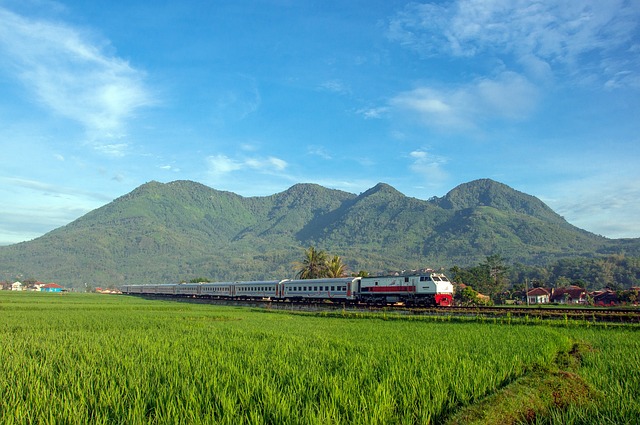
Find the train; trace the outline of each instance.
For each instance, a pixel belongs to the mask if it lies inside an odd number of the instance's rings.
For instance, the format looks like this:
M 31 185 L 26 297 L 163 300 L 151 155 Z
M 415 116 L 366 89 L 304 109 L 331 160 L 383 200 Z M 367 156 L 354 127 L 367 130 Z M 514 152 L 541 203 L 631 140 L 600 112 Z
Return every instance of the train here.
M 334 302 L 350 304 L 360 303 L 378 305 L 401 304 L 412 306 L 451 306 L 453 301 L 453 285 L 444 274 L 430 271 L 415 274 L 388 276 L 328 278 L 312 279 L 290 279 L 258 281 L 212 282 L 146 285 L 135 284 L 121 286 L 122 294 L 204 298 L 215 299 L 266 300 L 288 302 Z

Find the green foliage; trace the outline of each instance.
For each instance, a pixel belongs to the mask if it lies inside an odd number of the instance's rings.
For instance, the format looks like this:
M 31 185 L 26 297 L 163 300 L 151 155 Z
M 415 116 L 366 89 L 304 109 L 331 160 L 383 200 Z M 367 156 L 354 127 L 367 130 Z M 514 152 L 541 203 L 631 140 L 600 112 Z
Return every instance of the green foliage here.
M 380 183 L 360 196 L 311 184 L 299 184 L 272 196 L 246 198 L 189 181 L 177 181 L 165 184 L 150 182 L 69 224 L 32 241 L 0 248 L 0 280 L 10 280 L 19 275 L 23 278 L 57 282 L 67 287 L 84 287 L 84 282 L 96 286 L 118 286 L 126 282 L 147 283 L 188 281 L 201 275 L 214 280 L 248 280 L 292 277 L 291 264 L 298 259 L 301 247 L 313 246 L 340 256 L 351 270 L 381 271 L 424 268 L 472 267 L 494 254 L 511 263 L 545 268 L 563 258 L 582 257 L 602 261 L 594 265 L 595 286 L 639 281 L 637 275 L 623 271 L 622 262 L 632 271 L 639 267 L 630 257 L 640 254 L 640 240 L 610 240 L 575 228 L 537 199 L 490 180 L 478 180 L 457 187 L 444 197 L 427 201 L 406 197 L 390 186 Z M 611 269 L 605 256 L 623 251 L 628 255 Z M 559 272 L 549 269 L 537 278 L 545 281 Z
M 313 247 L 309 247 L 305 252 L 303 261 L 295 263 L 297 270 L 296 277 L 303 279 L 328 278 L 336 278 L 346 276 L 347 269 L 341 258 L 336 255 L 329 258 L 326 252 L 317 249 Z
M 456 287 L 455 298 L 456 305 L 465 306 L 473 306 L 486 304 L 478 297 L 478 293 L 470 286 L 466 286 L 460 289 Z
M 295 275 L 301 279 L 313 279 L 326 277 L 328 273 L 328 262 L 326 253 L 313 247 L 309 247 L 305 252 L 304 260 L 298 264 L 298 271 Z
M 329 260 L 327 264 L 327 277 L 332 278 L 337 278 L 346 276 L 347 272 L 347 268 L 340 257 L 334 254 Z

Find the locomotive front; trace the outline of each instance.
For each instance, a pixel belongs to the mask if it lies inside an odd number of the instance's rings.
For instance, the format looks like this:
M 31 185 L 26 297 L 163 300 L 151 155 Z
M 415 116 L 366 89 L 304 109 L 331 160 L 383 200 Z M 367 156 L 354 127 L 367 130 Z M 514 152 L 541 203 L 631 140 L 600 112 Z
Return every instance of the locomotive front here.
M 428 298 L 434 304 L 440 306 L 451 306 L 453 299 L 453 285 L 443 273 L 429 273 L 420 276 L 420 281 L 416 286 L 416 296 Z

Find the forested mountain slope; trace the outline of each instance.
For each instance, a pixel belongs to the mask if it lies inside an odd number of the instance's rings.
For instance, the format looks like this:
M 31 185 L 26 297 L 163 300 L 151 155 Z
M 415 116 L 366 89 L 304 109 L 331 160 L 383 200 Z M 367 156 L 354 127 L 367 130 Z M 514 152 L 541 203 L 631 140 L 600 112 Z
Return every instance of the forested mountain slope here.
M 491 180 L 483 179 L 460 185 L 443 197 L 425 201 L 405 196 L 387 184 L 381 183 L 359 195 L 325 188 L 314 184 L 298 184 L 281 193 L 264 197 L 244 197 L 188 181 L 166 183 L 150 182 L 68 224 L 32 241 L 0 248 L 0 279 L 12 279 L 19 275 L 81 287 L 85 282 L 102 286 L 134 282 L 138 283 L 171 282 L 198 277 L 225 280 L 280 278 L 294 276 L 293 262 L 300 259 L 304 248 L 312 245 L 343 257 L 351 270 L 375 271 L 424 267 L 471 266 L 491 254 L 499 254 L 508 261 L 539 264 L 565 257 L 621 252 L 638 256 L 640 243 L 637 239 L 611 240 L 573 227 L 538 199 Z

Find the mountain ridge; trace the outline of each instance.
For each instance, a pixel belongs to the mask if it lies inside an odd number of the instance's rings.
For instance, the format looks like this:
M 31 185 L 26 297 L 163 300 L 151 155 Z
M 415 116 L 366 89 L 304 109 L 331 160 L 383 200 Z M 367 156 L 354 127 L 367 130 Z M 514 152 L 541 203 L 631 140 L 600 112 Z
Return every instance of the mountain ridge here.
M 21 275 L 79 286 L 88 281 L 103 286 L 133 281 L 143 283 L 170 282 L 202 276 L 217 280 L 238 280 L 293 277 L 292 263 L 300 258 L 305 247 L 314 246 L 343 257 L 350 269 L 372 271 L 426 267 L 442 268 L 473 265 L 488 255 L 499 254 L 509 261 L 542 264 L 557 258 L 623 252 L 640 253 L 640 240 L 616 240 L 604 238 L 573 226 L 538 199 L 489 179 L 480 179 L 457 186 L 444 196 L 426 201 L 406 196 L 388 184 L 381 183 L 358 195 L 309 183 L 299 183 L 282 192 L 262 197 L 244 197 L 231 192 L 220 191 L 196 182 L 181 180 L 165 183 L 151 181 L 63 226 L 31 241 L 0 248 L 0 279 Z

